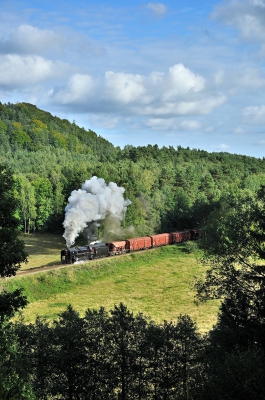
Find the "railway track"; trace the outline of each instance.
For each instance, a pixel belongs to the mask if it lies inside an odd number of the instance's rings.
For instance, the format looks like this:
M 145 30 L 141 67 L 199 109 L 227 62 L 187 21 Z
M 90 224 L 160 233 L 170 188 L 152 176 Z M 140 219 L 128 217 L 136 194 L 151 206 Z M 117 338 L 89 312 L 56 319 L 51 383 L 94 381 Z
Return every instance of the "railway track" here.
M 67 264 L 61 264 L 49 265 L 31 268 L 29 269 L 21 270 L 17 271 L 16 275 L 14 276 L 22 276 L 39 273 L 42 272 L 47 272 L 52 270 L 56 270 L 64 268 L 72 267 L 76 265 L 80 265 L 84 263 L 92 263 L 92 265 L 97 262 L 103 259 L 105 260 L 109 258 L 107 257 L 103 257 L 105 258 L 97 258 L 93 260 L 79 261 L 75 263 Z M 127 254 L 122 254 L 118 256 L 127 256 L 131 253 L 125 253 Z M 142 250 L 140 251 L 145 251 L 152 250 L 154 249 L 150 249 L 146 250 Z
M 46 272 L 52 270 L 64 268 L 66 268 L 74 264 L 59 264 L 57 265 L 53 265 L 37 267 L 32 268 L 25 270 L 19 270 L 16 274 L 16 276 L 21 276 L 33 274 L 41 272 Z
M 41 266 L 23 270 L 19 270 L 14 277 L 17 276 L 22 276 L 39 273 L 42 272 L 47 272 L 53 270 L 58 270 L 64 268 L 72 267 L 76 265 L 80 265 L 84 263 L 92 263 L 92 265 L 101 260 L 104 260 L 111 259 L 114 257 L 125 257 L 130 255 L 133 253 L 125 253 L 114 256 L 106 257 L 99 257 L 92 260 L 80 261 L 75 262 L 77 263 L 64 264 L 60 264 Z M 144 252 L 153 251 L 157 249 L 158 248 L 150 248 L 148 249 L 142 249 L 137 251 L 136 253 L 140 253 Z

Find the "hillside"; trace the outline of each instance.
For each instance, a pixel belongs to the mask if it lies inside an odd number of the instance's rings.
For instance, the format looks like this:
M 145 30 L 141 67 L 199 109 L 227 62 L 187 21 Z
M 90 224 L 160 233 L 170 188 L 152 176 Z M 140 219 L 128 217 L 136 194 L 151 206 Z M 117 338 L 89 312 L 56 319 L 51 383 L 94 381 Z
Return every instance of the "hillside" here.
M 14 290 L 22 286 L 30 303 L 23 312 L 25 322 L 34 322 L 37 315 L 52 320 L 71 303 L 83 315 L 87 308 L 96 309 L 100 306 L 110 309 L 116 304 L 122 302 L 135 312 L 142 312 L 161 324 L 165 320 L 177 321 L 179 315 L 185 313 L 190 315 L 202 332 L 208 331 L 216 321 L 219 301 L 212 301 L 198 305 L 194 301 L 195 293 L 194 282 L 205 275 L 205 267 L 199 261 L 202 253 L 195 247 L 194 252 L 188 254 L 186 244 L 181 244 L 169 246 L 122 256 L 110 257 L 73 265 L 62 266 L 60 262 L 60 251 L 62 244 L 62 239 L 59 235 L 43 234 L 22 235 L 29 255 L 29 262 L 22 265 L 21 272 L 43 265 L 59 265 L 60 269 L 46 271 L 35 269 L 33 274 L 18 274 L 15 278 L 5 280 L 0 286 L 8 290 Z
M 77 126 L 74 121 L 71 123 L 67 120 L 53 116 L 48 112 L 39 109 L 34 105 L 27 103 L 17 103 L 4 105 L 0 104 L 0 128 L 2 145 L 6 144 L 6 150 L 12 150 L 25 149 L 29 151 L 38 151 L 42 148 L 51 147 L 55 149 L 63 149 L 75 153 L 85 154 L 89 153 L 94 155 L 100 159 L 104 159 L 105 155 L 114 150 L 114 146 L 91 130 L 86 130 Z

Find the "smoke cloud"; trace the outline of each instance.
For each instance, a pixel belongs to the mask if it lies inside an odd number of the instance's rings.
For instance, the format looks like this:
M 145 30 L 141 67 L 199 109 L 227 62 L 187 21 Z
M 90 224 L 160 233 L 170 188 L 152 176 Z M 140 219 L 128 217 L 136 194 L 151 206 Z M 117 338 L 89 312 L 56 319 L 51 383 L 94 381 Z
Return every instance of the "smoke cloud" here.
M 114 231 L 119 229 L 123 218 L 127 210 L 127 206 L 131 204 L 130 200 L 123 197 L 125 190 L 123 187 L 119 187 L 116 183 L 111 182 L 107 185 L 104 179 L 94 176 L 90 179 L 85 181 L 81 189 L 73 190 L 67 202 L 69 202 L 65 209 L 65 219 L 63 223 L 65 230 L 63 237 L 65 238 L 67 247 L 73 245 L 77 237 L 85 230 L 91 231 L 91 224 L 103 225 Z

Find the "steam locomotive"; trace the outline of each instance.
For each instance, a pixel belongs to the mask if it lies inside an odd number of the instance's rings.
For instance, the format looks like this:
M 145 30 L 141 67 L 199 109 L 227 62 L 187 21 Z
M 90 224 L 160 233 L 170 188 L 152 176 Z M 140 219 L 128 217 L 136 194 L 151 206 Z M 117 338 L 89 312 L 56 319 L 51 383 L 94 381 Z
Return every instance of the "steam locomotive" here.
M 182 242 L 190 240 L 197 240 L 201 235 L 201 231 L 198 229 L 190 229 L 192 230 L 187 230 L 168 233 L 164 233 L 141 237 L 128 239 L 121 241 L 117 241 L 105 243 L 96 243 L 81 247 L 70 248 L 61 250 L 61 262 L 65 264 L 70 264 L 79 261 L 83 261 L 92 260 L 98 258 L 111 256 L 133 252 L 135 251 L 148 249 Z

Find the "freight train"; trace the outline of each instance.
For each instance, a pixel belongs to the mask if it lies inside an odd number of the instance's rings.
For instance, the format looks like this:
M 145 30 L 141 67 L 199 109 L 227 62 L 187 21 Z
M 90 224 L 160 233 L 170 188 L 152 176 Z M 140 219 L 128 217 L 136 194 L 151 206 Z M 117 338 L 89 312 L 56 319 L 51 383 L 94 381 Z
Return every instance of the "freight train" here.
M 164 233 L 147 236 L 128 239 L 121 241 L 117 241 L 105 243 L 96 243 L 81 247 L 70 248 L 61 250 L 61 261 L 65 264 L 70 264 L 79 261 L 83 261 L 92 260 L 98 258 L 118 255 L 133 252 L 135 251 L 149 249 L 172 244 L 179 243 L 190 240 L 197 240 L 201 235 L 201 231 L 197 229 L 186 230 L 168 233 Z

